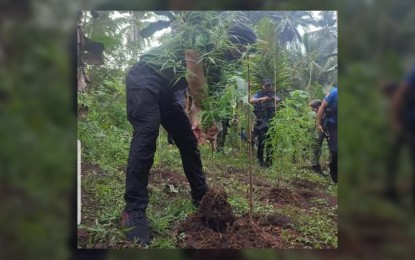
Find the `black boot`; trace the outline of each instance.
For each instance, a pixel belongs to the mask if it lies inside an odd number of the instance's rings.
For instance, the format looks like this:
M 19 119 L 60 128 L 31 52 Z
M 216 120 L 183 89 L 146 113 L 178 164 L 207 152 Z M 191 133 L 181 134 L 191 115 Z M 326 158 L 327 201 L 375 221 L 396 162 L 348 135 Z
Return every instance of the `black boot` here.
M 337 183 L 337 168 L 338 170 L 337 163 L 337 153 L 332 153 L 331 160 L 329 164 L 329 172 L 330 176 L 334 183 Z
M 150 240 L 150 235 L 148 223 L 145 211 L 138 210 L 136 211 L 127 212 L 123 211 L 121 221 L 122 228 L 128 239 L 135 241 L 142 244 L 149 244 Z

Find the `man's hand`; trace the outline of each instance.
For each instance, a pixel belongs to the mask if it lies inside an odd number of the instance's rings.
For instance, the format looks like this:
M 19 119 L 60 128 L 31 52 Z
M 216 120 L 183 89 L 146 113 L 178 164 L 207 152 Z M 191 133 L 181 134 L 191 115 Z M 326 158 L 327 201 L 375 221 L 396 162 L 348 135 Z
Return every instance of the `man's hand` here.
M 318 124 L 317 126 L 317 130 L 321 133 L 325 132 L 324 131 L 324 130 L 321 124 Z
M 210 141 L 214 141 L 216 140 L 218 131 L 218 127 L 217 127 L 216 123 L 213 123 L 210 128 L 209 127 L 206 131 L 206 139 Z
M 198 141 L 198 144 L 203 144 L 205 141 L 205 134 L 202 132 L 201 127 L 201 112 L 200 108 L 193 103 L 189 112 L 189 117 L 192 127 L 192 129 L 193 133 Z
M 213 123 L 210 128 L 206 129 L 206 140 L 210 141 L 212 149 L 215 151 L 216 151 L 217 147 L 217 137 L 218 129 L 216 123 Z

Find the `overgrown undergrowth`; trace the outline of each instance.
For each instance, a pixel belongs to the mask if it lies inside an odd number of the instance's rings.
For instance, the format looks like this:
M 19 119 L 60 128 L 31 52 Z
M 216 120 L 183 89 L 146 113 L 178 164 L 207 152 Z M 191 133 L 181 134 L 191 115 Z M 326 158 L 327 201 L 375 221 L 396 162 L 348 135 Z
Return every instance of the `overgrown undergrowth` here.
M 277 239 L 281 240 L 281 248 L 337 248 L 337 186 L 333 185 L 328 176 L 319 176 L 302 167 L 290 168 L 277 173 L 275 168 L 264 169 L 254 166 L 253 192 L 254 218 L 260 220 L 261 225 Z M 113 154 L 104 149 L 99 153 L 88 152 L 88 142 L 85 141 L 83 157 L 82 184 L 82 221 L 78 229 L 78 248 L 138 248 L 142 247 L 127 240 L 119 227 L 119 217 L 124 205 L 123 196 L 125 181 L 125 170 L 126 158 L 112 158 Z M 147 212 L 154 240 L 147 248 L 177 248 L 177 242 L 183 234 L 176 233 L 176 226 L 195 211 L 190 199 L 190 189 L 181 167 L 180 157 L 177 148 L 167 146 L 165 135 L 162 131 L 158 143 L 154 166 L 151 171 L 149 184 L 150 200 Z M 234 149 L 225 149 L 225 154 L 215 153 L 212 161 L 209 146 L 201 146 L 201 153 L 209 185 L 220 184 L 228 195 L 228 201 L 237 217 L 247 215 L 249 210 L 248 199 L 248 190 L 249 184 L 247 155 Z M 123 156 L 128 152 L 128 143 L 124 142 L 118 149 L 126 149 Z

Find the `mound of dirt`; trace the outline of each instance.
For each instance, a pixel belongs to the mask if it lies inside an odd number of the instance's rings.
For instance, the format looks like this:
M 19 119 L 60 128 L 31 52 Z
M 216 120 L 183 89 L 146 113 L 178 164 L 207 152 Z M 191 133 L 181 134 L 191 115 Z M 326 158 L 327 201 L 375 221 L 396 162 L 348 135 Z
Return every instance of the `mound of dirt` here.
M 203 249 L 206 248 L 220 248 L 220 241 L 222 234 L 211 229 L 205 226 L 203 222 L 200 217 L 196 214 L 190 216 L 178 226 L 177 231 L 178 235 L 177 240 L 177 246 L 180 248 Z
M 322 195 L 318 192 L 314 190 L 299 190 L 299 192 L 298 192 L 300 196 L 307 200 L 310 200 L 312 198 L 321 196 Z
M 227 200 L 227 194 L 223 191 L 213 191 L 211 190 L 204 196 L 201 202 L 197 213 L 202 221 L 203 224 L 208 227 L 215 231 L 220 232 L 226 231 L 227 227 L 231 225 L 235 220 L 231 207 Z
M 106 175 L 105 171 L 98 165 L 87 161 L 83 161 L 81 164 L 81 169 L 82 169 L 81 173 L 83 176 L 88 175 L 94 175 L 94 179 L 95 178 L 105 177 Z
M 257 223 L 261 226 L 274 226 L 281 227 L 285 228 L 290 226 L 293 222 L 289 217 L 279 214 L 275 214 L 277 213 L 273 214 L 267 215 L 254 216 L 254 217 L 257 221 Z
M 274 234 L 266 232 L 263 228 L 253 221 L 252 222 L 247 218 L 238 218 L 230 228 L 227 233 L 226 239 L 222 239 L 222 247 L 225 248 L 280 248 L 281 244 L 280 239 Z
M 291 185 L 296 188 L 303 189 L 311 190 L 316 189 L 322 189 L 324 186 L 322 184 L 318 183 L 303 179 L 297 178 L 296 178 L 292 180 Z
M 289 205 L 300 206 L 300 207 L 308 203 L 307 202 L 301 195 L 300 195 L 294 191 L 283 187 L 273 187 L 267 194 L 263 195 L 260 199 L 263 201 L 275 203 L 281 205 Z
M 249 217 L 239 218 L 230 225 L 224 233 L 214 231 L 205 225 L 196 215 L 192 215 L 183 222 L 177 230 L 178 232 L 177 246 L 180 248 L 197 249 L 221 249 L 225 248 L 229 249 L 250 248 L 281 248 L 282 244 L 279 238 L 278 234 L 273 234 L 265 230 L 264 227 L 254 222 L 250 222 Z
M 177 243 L 179 248 L 207 249 L 210 248 L 277 248 L 281 247 L 281 243 L 277 234 L 272 234 L 264 230 L 262 226 L 254 222 L 250 221 L 248 215 L 240 218 L 235 218 L 230 205 L 227 201 L 227 194 L 223 191 L 211 191 L 204 196 L 196 213 L 190 216 L 176 228 L 178 234 Z
M 315 190 L 299 190 L 298 193 L 305 201 L 310 202 L 316 207 L 323 208 L 328 206 L 332 207 L 336 205 L 337 205 L 337 197 L 331 195 L 325 192 L 317 191 L 319 190 L 313 189 Z M 319 199 L 325 201 L 321 204 L 313 200 L 315 199 Z

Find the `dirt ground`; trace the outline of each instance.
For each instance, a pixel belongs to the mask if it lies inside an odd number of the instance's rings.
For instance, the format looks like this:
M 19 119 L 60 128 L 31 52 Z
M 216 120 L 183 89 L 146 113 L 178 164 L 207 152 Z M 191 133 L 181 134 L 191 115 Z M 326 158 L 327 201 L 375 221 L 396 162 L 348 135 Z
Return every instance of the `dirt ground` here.
M 181 248 L 202 249 L 217 248 L 298 248 L 304 246 L 296 241 L 301 236 L 294 227 L 296 221 L 285 215 L 275 213 L 269 214 L 254 214 L 251 219 L 249 215 L 236 216 L 233 211 L 223 187 L 215 186 L 206 194 L 196 212 L 190 215 L 184 220 L 175 224 L 171 233 L 176 239 L 176 247 Z M 337 205 L 337 198 L 325 192 L 322 184 L 298 178 L 293 179 L 290 183 L 278 187 L 257 177 L 253 178 L 254 191 L 261 202 L 274 206 L 295 207 L 307 210 L 313 207 L 324 207 Z M 189 184 L 184 174 L 167 168 L 157 168 L 150 171 L 149 188 L 150 192 L 153 187 L 162 187 L 165 192 L 171 192 L 171 188 L 190 191 Z M 241 169 L 232 166 L 223 168 L 224 175 L 231 174 L 232 178 L 244 184 L 249 184 L 249 178 Z M 94 175 L 94 178 L 105 178 L 105 173 L 99 166 L 88 163 L 83 163 L 83 172 Z M 134 247 L 130 241 L 118 240 L 114 244 L 96 243 L 92 248 L 129 248 Z M 82 205 L 92 211 L 98 210 L 97 205 L 90 199 L 94 197 L 85 190 L 82 194 Z M 78 228 L 78 244 L 87 244 L 90 235 L 88 230 Z M 93 219 L 83 219 L 82 223 L 93 226 Z M 315 202 L 316 198 L 326 202 L 322 205 Z M 118 226 L 117 220 L 113 220 L 112 226 Z M 188 200 L 188 194 L 180 192 L 179 196 L 185 195 Z M 282 240 L 281 236 L 290 237 Z
M 190 216 L 177 227 L 178 239 L 177 244 L 179 248 L 207 249 L 208 248 L 281 248 L 281 243 L 277 234 L 271 233 L 267 231 L 254 219 L 251 221 L 247 215 L 236 219 L 233 213 L 230 205 L 227 201 L 227 195 L 222 191 L 213 191 L 211 190 L 203 199 L 196 213 Z M 260 223 L 264 225 L 264 220 Z

